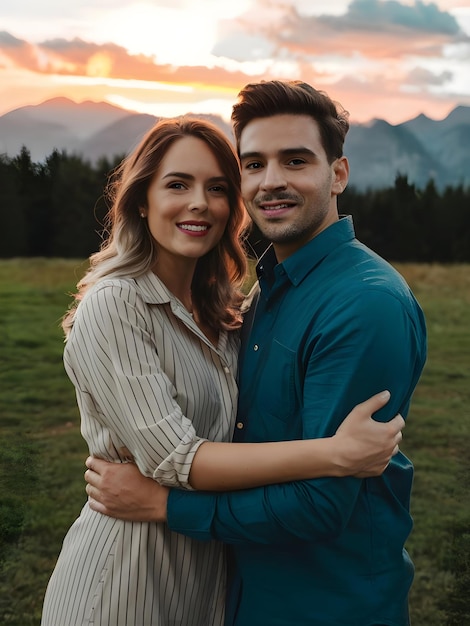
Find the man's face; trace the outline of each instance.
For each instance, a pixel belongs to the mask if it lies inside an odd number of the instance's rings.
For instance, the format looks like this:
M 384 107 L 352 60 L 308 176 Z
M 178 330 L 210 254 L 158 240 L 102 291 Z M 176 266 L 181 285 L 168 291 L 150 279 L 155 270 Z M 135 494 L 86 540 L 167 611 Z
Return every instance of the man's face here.
M 317 123 L 308 115 L 281 114 L 266 118 L 256 118 L 243 129 L 239 145 L 242 174 L 242 194 L 248 212 L 265 237 L 273 242 L 278 260 L 282 261 L 338 219 L 335 197 L 342 192 L 347 184 L 349 169 L 347 159 L 342 157 L 329 164 L 321 140 Z

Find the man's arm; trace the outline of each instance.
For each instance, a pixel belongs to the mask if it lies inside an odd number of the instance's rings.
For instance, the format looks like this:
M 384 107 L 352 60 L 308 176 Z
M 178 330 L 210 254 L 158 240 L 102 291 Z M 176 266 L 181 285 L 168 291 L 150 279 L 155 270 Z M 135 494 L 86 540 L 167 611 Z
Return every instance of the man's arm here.
M 89 456 L 86 462 L 87 470 L 85 474 L 86 488 L 91 508 L 106 515 L 120 519 L 134 521 L 166 521 L 166 512 L 168 493 L 168 488 L 161 486 L 154 480 L 143 476 L 134 463 L 112 463 Z M 384 471 L 392 456 L 398 453 L 404 424 L 403 418 L 398 415 L 385 425 L 373 420 L 370 416 L 385 405 L 390 396 L 389 392 L 383 392 L 356 406 L 339 428 L 334 438 L 338 443 L 338 447 L 345 450 L 343 475 L 349 475 L 357 465 L 360 470 L 356 473 L 361 477 L 378 476 Z M 318 444 L 317 450 L 329 440 L 319 439 L 305 443 Z M 283 447 L 288 446 L 293 442 L 281 442 L 272 445 Z M 230 448 L 237 449 L 246 444 L 230 444 Z M 209 471 L 207 460 L 203 460 L 204 470 Z M 226 453 L 219 463 L 223 464 L 226 458 Z M 196 460 L 203 447 L 201 446 L 196 456 Z M 223 445 L 223 451 L 227 450 L 227 446 Z M 326 475 L 331 468 L 326 467 Z M 202 472 L 203 468 L 199 467 L 197 471 Z M 332 448 L 324 446 L 326 451 Z
M 357 393 L 371 393 L 373 389 L 389 386 L 393 398 L 378 418 L 385 421 L 398 410 L 406 415 L 412 394 L 424 364 L 425 352 L 425 330 L 419 315 L 413 317 L 395 297 L 372 291 L 344 304 L 344 311 L 335 313 L 335 321 L 322 339 L 325 343 L 310 360 L 305 380 L 303 418 L 305 436 L 310 437 L 326 436 L 347 410 L 348 404 L 357 402 Z M 352 478 L 323 478 L 218 495 L 192 493 L 187 495 L 173 490 L 168 499 L 168 524 L 173 530 L 200 540 L 215 538 L 228 543 L 274 543 L 299 540 L 318 541 L 335 537 L 342 532 L 349 521 L 363 487 L 362 481 Z M 393 502 L 400 499 L 405 511 L 413 467 L 402 454 L 393 458 L 386 479 L 372 479 L 384 498 Z
M 92 509 L 103 514 L 123 520 L 148 522 L 157 521 L 166 521 L 167 503 L 169 488 L 161 485 L 151 478 L 144 476 L 134 463 L 113 463 L 92 457 L 88 457 L 86 461 L 87 469 L 85 473 L 86 491 L 89 497 L 89 504 Z

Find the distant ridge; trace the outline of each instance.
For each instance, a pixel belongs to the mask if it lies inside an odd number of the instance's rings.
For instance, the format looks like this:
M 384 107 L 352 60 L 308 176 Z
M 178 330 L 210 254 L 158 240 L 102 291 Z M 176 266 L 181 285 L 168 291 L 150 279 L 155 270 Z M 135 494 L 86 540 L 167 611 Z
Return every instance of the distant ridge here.
M 393 184 L 397 174 L 407 175 L 409 181 L 423 188 L 432 177 L 438 189 L 461 184 L 470 186 L 470 172 L 467 164 L 470 160 L 470 106 L 457 106 L 444 120 L 433 120 L 422 114 L 401 124 L 392 125 L 382 119 L 375 119 L 365 124 L 352 124 L 344 146 L 351 165 L 350 185 L 360 190 L 386 187 Z M 56 149 L 79 155 L 94 164 L 102 155 L 111 158 L 128 153 L 158 118 L 152 115 L 136 113 L 104 102 L 85 101 L 78 103 L 63 97 L 48 99 L 40 104 L 21 107 L 0 117 L 0 152 L 11 157 L 16 156 L 24 145 L 30 151 L 33 161 L 41 162 Z M 233 141 L 230 125 L 217 115 L 197 115 L 213 122 Z

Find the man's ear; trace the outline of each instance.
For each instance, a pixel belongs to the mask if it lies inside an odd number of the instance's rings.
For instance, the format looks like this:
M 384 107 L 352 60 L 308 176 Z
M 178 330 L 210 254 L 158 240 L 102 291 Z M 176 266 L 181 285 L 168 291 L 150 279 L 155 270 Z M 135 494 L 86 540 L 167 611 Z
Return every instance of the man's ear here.
M 346 187 L 348 183 L 349 175 L 349 163 L 347 158 L 343 156 L 335 160 L 332 165 L 333 171 L 334 176 L 332 184 L 332 195 L 339 195 L 343 192 Z

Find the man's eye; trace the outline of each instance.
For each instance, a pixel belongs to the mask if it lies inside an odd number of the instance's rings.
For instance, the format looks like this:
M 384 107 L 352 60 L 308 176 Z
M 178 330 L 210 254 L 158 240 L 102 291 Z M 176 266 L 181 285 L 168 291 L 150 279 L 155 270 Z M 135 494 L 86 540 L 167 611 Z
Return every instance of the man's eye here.
M 252 163 L 247 163 L 245 166 L 246 169 L 258 169 L 261 167 L 261 163 L 257 162 L 250 162 Z
M 296 166 L 297 165 L 301 165 L 305 164 L 305 160 L 300 158 L 294 158 L 290 160 L 288 164 Z

